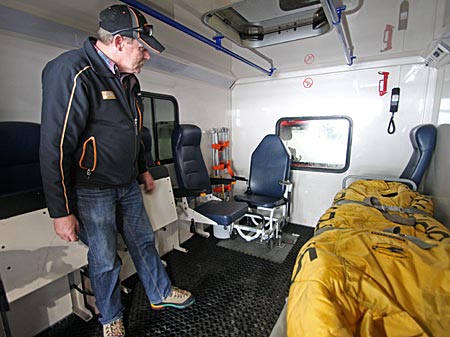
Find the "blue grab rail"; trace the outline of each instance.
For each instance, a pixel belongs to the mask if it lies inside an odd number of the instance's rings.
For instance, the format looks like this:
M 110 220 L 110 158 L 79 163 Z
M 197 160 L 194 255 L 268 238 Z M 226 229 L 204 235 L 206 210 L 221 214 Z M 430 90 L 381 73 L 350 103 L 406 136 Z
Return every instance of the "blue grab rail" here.
M 221 45 L 221 37 L 216 37 L 214 41 L 196 32 L 180 23 L 179 23 L 167 16 L 147 6 L 142 4 L 137 1 L 131 0 L 120 0 L 123 2 L 142 11 L 151 16 L 181 31 L 218 50 L 225 53 L 254 68 L 270 76 L 271 76 L 276 69 L 272 67 L 268 70 L 267 70 L 252 62 L 237 54 L 226 48 Z

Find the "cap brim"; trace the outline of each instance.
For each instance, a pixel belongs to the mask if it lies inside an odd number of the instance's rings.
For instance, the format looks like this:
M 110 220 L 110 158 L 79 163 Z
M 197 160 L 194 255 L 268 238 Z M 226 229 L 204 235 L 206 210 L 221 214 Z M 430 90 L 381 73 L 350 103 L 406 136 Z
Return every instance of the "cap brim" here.
M 164 46 L 155 39 L 154 37 L 141 34 L 139 34 L 138 39 L 137 37 L 138 42 L 146 48 L 150 53 L 154 53 L 159 54 L 165 50 Z

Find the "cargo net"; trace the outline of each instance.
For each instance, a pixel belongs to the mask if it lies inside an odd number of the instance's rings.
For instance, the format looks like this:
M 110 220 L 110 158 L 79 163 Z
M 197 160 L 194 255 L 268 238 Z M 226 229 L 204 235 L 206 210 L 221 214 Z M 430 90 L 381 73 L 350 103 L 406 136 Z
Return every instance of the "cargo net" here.
M 229 129 L 224 127 L 219 129 L 212 129 L 211 135 L 212 135 L 213 164 L 212 166 L 214 178 L 232 178 L 234 175 L 231 165 L 230 152 Z M 227 181 L 217 185 L 212 185 L 214 195 L 224 200 L 229 200 L 232 196 L 232 183 Z

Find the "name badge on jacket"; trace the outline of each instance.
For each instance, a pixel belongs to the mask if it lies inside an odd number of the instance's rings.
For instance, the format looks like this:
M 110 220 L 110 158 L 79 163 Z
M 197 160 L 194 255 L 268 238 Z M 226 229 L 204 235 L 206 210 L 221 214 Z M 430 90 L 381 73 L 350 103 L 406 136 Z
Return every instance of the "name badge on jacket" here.
M 116 99 L 116 97 L 113 91 L 102 91 L 102 96 L 104 100 Z

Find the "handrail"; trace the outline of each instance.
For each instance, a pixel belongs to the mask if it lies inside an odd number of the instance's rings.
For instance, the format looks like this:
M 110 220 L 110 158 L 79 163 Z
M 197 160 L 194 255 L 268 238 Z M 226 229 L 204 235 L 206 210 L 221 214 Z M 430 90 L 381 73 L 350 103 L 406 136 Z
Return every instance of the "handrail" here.
M 185 33 L 214 48 L 227 54 L 252 67 L 271 76 L 276 69 L 272 67 L 268 70 L 265 69 L 228 49 L 222 46 L 221 41 L 223 37 L 221 36 L 214 38 L 214 41 L 196 32 L 182 24 L 159 12 L 153 9 L 134 0 L 120 0 L 123 2 L 142 11 L 155 18 Z
M 344 52 L 347 62 L 349 66 L 353 64 L 353 59 L 357 58 L 353 54 L 353 46 L 350 45 L 350 38 L 347 33 L 347 31 L 343 29 L 342 24 L 341 16 L 343 11 L 345 11 L 345 6 L 340 7 L 336 8 L 332 0 L 321 0 L 323 6 L 326 7 L 331 17 L 333 26 L 335 27 L 342 42 L 344 46 Z

